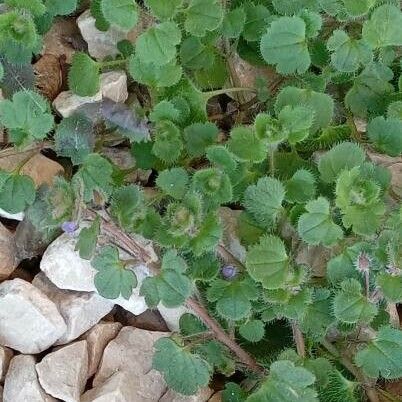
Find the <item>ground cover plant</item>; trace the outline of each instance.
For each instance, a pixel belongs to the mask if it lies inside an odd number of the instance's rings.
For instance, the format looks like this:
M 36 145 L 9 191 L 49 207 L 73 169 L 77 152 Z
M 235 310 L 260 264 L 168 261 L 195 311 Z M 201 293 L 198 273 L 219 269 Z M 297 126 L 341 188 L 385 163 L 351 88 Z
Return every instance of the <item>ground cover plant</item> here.
M 180 318 L 181 331 L 156 342 L 153 364 L 171 388 L 187 396 L 195 393 L 219 373 L 227 379 L 222 400 L 231 402 L 322 401 L 397 400 L 382 388 L 383 382 L 402 378 L 402 338 L 396 306 L 402 301 L 402 212 L 399 194 L 393 190 L 390 170 L 376 162 L 385 157 L 399 157 L 402 152 L 402 87 L 401 72 L 402 16 L 399 1 L 367 0 L 167 0 L 91 0 L 90 9 L 101 32 L 115 26 L 129 31 L 145 14 L 154 21 L 134 42 L 119 41 L 117 57 L 97 61 L 84 52 L 75 52 L 68 74 L 69 89 L 79 96 L 94 96 L 100 88 L 100 73 L 124 68 L 144 99 L 134 106 L 105 101 L 63 119 L 56 118 L 47 99 L 32 87 L 30 65 L 55 18 L 75 13 L 78 0 L 4 0 L 0 21 L 0 82 L 6 99 L 0 102 L 0 121 L 15 148 L 33 153 L 46 149 L 71 162 L 71 174 L 35 191 L 32 179 L 20 173 L 24 162 L 14 171 L 0 171 L 0 208 L 10 213 L 24 212 L 44 238 L 53 238 L 63 231 L 74 234 L 84 220 L 91 223 L 79 232 L 78 250 L 82 258 L 89 259 L 97 272 L 94 285 L 105 298 L 129 297 L 137 285 L 150 308 L 186 306 L 191 311 Z M 151 179 L 145 188 L 129 179 L 131 172 L 120 168 L 102 153 L 102 145 L 115 141 L 129 142 L 138 169 L 152 169 Z M 154 274 L 140 284 L 130 267 L 134 261 L 121 261 L 117 246 L 130 253 L 135 261 L 148 263 L 147 251 L 135 240 L 134 233 L 152 241 L 160 252 L 160 262 L 147 264 Z M 252 87 L 231 86 L 233 54 L 260 68 L 270 69 L 270 78 L 258 77 Z M 223 244 L 226 223 L 220 212 L 223 206 L 237 212 L 237 237 L 247 251 L 242 262 Z M 300 250 L 324 250 L 330 257 L 322 275 L 296 258 Z M 222 119 L 212 119 L 206 108 L 212 99 L 227 103 L 230 95 L 239 101 L 239 110 L 224 112 Z M 110 242 L 98 244 L 104 234 Z M 356 122 L 368 124 L 364 131 Z

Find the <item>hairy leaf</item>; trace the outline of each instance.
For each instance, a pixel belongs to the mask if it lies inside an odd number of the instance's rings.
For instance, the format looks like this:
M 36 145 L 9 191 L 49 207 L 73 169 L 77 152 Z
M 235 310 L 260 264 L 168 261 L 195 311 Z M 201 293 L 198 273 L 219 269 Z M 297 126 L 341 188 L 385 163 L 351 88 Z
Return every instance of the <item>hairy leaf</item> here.
M 0 170 L 0 208 L 11 214 L 15 214 L 23 211 L 35 201 L 35 186 L 33 180 L 28 176 L 8 173 Z
M 72 61 L 72 65 L 69 71 L 68 78 L 69 86 L 72 91 L 79 96 L 93 96 L 100 90 L 100 66 L 86 54 L 81 52 L 76 52 L 73 57 Z
M 186 31 L 195 36 L 201 37 L 205 36 L 208 31 L 212 31 L 219 27 L 223 18 L 223 11 L 220 2 L 217 0 L 191 0 L 188 8 L 186 11 L 186 19 L 184 24 Z
M 390 118 L 386 119 L 382 117 L 377 117 L 370 122 L 367 128 L 367 133 L 369 138 L 380 151 L 385 153 L 391 156 L 399 156 L 402 152 L 402 120 L 394 118 Z
M 172 197 L 176 199 L 182 199 L 184 196 L 188 188 L 189 178 L 187 172 L 182 168 L 171 168 L 173 169 L 161 171 L 156 181 L 156 185 L 164 192 Z
M 264 142 L 257 138 L 255 134 L 248 127 L 239 126 L 232 129 L 229 141 L 228 142 L 228 149 L 237 157 L 239 161 L 259 162 L 263 161 L 266 157 L 266 148 Z
M 258 342 L 262 339 L 263 339 L 265 332 L 264 323 L 260 320 L 250 320 L 239 327 L 239 332 L 242 337 L 251 342 Z
M 136 3 L 132 0 L 101 0 L 101 7 L 102 13 L 104 17 L 109 23 L 117 26 L 125 30 L 129 30 L 134 27 L 137 23 L 138 19 L 138 14 L 137 7 Z
M 164 0 L 145 0 L 145 4 L 151 11 L 153 15 L 162 20 L 166 19 L 170 19 L 174 17 L 181 6 L 182 6 L 183 0 L 172 0 L 168 2 Z
M 98 216 L 92 223 L 90 227 L 86 228 L 87 227 L 83 228 L 80 232 L 78 241 L 76 245 L 76 250 L 79 250 L 79 254 L 81 258 L 89 260 L 91 259 L 95 251 L 98 239 L 100 232 L 100 219 Z

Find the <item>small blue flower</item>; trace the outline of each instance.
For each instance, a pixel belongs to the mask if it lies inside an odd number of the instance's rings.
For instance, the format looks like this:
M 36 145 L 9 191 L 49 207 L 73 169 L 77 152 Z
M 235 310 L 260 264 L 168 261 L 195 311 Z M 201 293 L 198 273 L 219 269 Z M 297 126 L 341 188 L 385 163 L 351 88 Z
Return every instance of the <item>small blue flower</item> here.
M 73 221 L 66 221 L 61 225 L 61 229 L 66 233 L 72 235 L 77 231 L 78 227 L 77 223 Z
M 237 272 L 237 268 L 231 265 L 226 265 L 221 268 L 221 272 L 223 277 L 228 280 L 232 279 L 236 276 Z

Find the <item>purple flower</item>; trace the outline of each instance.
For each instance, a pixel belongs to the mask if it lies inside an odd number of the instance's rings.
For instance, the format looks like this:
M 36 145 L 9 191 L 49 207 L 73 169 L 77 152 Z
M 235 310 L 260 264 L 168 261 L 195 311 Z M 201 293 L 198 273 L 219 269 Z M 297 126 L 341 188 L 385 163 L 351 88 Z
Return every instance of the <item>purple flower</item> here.
M 78 228 L 78 226 L 76 222 L 72 221 L 66 221 L 61 225 L 61 229 L 66 233 L 72 235 L 75 233 Z
M 237 268 L 231 265 L 226 265 L 221 268 L 221 272 L 223 277 L 228 280 L 232 279 L 236 276 L 237 272 Z

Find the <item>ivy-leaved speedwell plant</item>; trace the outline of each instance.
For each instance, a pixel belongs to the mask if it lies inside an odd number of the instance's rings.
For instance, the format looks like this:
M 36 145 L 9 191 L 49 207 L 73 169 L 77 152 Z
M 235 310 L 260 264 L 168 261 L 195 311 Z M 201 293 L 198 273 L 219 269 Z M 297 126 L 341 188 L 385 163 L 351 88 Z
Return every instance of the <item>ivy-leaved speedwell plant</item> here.
M 71 160 L 73 176 L 56 179 L 52 187 L 36 189 L 31 179 L 20 174 L 22 165 L 12 172 L 0 171 L 0 207 L 10 213 L 25 211 L 27 217 L 48 240 L 63 230 L 74 234 L 83 221 L 92 221 L 80 231 L 76 248 L 82 257 L 90 260 L 96 272 L 95 283 L 99 293 L 108 299 L 129 298 L 137 285 L 150 308 L 187 306 L 190 312 L 180 318 L 180 332 L 156 342 L 153 366 L 162 373 L 167 384 L 176 391 L 189 396 L 208 384 L 216 371 L 228 377 L 239 371 L 246 381 L 226 383 L 223 401 L 275 402 L 358 401 L 363 395 L 373 402 L 386 392 L 377 387 L 378 380 L 402 378 L 402 336 L 395 306 L 402 301 L 402 210 L 386 164 L 402 154 L 402 83 L 401 78 L 402 14 L 399 1 L 371 0 L 146 0 L 91 0 L 90 10 L 99 31 L 134 29 L 144 16 L 152 22 L 133 42 L 119 41 L 115 57 L 97 61 L 84 52 L 75 52 L 68 76 L 70 89 L 78 96 L 92 96 L 99 92 L 102 72 L 117 68 L 126 70 L 135 84 L 145 93 L 148 100 L 135 108 L 105 100 L 99 106 L 96 125 L 85 109 L 56 123 L 47 100 L 33 90 L 29 72 L 31 57 L 40 51 L 42 36 L 50 27 L 55 16 L 73 14 L 77 1 L 5 0 L 0 17 L 0 81 L 7 98 L 0 102 L 0 121 L 15 147 L 37 150 L 47 146 Z M 230 128 L 208 119 L 207 104 L 212 97 L 247 90 L 255 95 Z M 138 169 L 153 170 L 152 191 L 130 180 L 130 172 L 118 167 L 101 150 L 110 137 L 129 143 Z M 153 275 L 140 282 L 132 269 L 135 260 L 122 260 L 115 244 L 97 244 L 105 233 L 140 262 L 147 263 L 147 253 L 131 235 L 142 235 L 160 249 L 161 263 L 150 263 Z M 252 88 L 230 86 L 227 82 L 236 82 L 235 56 L 270 73 L 270 79 L 259 77 Z M 244 258 L 234 256 L 224 238 L 228 222 L 222 206 L 236 211 L 236 237 L 245 253 Z M 301 253 L 322 253 L 328 261 L 319 273 L 311 260 L 298 258 Z M 294 342 L 274 346 L 277 328 L 293 336 Z M 367 130 L 357 130 L 356 120 L 367 122 Z

